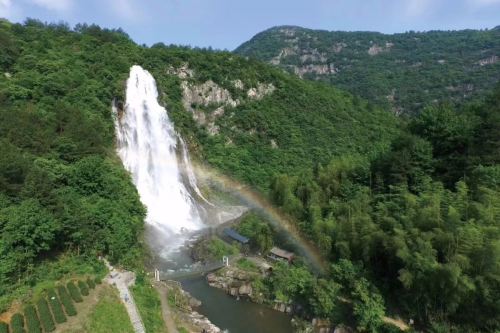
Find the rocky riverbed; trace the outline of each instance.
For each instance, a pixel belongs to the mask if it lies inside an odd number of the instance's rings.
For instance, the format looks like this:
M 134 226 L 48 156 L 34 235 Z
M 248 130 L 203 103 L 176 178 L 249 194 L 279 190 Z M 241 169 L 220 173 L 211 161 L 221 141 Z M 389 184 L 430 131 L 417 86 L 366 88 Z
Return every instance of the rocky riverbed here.
M 218 288 L 223 290 L 230 295 L 236 298 L 246 297 L 252 301 L 260 304 L 265 303 L 270 304 L 275 310 L 286 313 L 292 313 L 293 309 L 292 305 L 272 300 L 265 299 L 263 294 L 255 290 L 252 285 L 255 280 L 266 274 L 266 272 L 263 268 L 261 271 L 253 272 L 241 269 L 235 266 L 230 266 L 221 269 L 216 272 L 208 274 L 206 277 L 207 283 L 212 287 Z
M 205 316 L 196 311 L 195 308 L 201 306 L 201 302 L 183 289 L 179 284 L 173 281 L 167 281 L 164 285 L 168 288 L 169 298 L 169 302 L 173 302 L 176 322 L 182 323 L 183 326 L 189 327 L 191 333 L 192 332 L 221 333 L 221 329 L 215 325 Z

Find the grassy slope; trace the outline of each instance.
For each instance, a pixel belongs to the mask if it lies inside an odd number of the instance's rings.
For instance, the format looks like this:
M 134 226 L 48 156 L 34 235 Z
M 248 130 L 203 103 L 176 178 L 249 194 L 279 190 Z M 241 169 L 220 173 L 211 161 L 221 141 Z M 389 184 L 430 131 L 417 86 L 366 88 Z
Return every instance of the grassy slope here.
M 146 330 L 148 332 L 166 333 L 167 331 L 162 317 L 161 308 L 161 302 L 158 294 L 156 290 L 148 284 L 137 284 L 132 289 L 132 293 Z
M 124 306 L 120 300 L 116 290 L 114 289 L 105 289 L 100 300 L 95 307 L 87 322 L 87 332 L 98 333 L 107 333 L 111 332 L 124 333 L 133 333 L 134 331 L 128 315 Z

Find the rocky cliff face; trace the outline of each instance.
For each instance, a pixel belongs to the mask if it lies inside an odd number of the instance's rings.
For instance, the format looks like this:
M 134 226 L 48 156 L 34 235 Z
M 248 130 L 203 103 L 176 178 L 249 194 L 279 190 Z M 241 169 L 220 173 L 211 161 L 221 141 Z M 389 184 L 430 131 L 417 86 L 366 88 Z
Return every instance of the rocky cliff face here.
M 219 128 L 216 124 L 216 120 L 223 115 L 227 109 L 234 108 L 248 100 L 260 100 L 273 92 L 276 89 L 272 83 L 265 83 L 257 82 L 256 86 L 252 87 L 245 87 L 244 83 L 240 80 L 233 80 L 232 84 L 234 88 L 245 92 L 244 97 L 233 97 L 230 91 L 211 80 L 206 81 L 202 83 L 198 83 L 193 80 L 195 74 L 188 64 L 185 64 L 177 68 L 170 68 L 167 74 L 174 75 L 181 79 L 182 101 L 185 110 L 191 113 L 195 121 L 201 126 L 206 126 L 207 130 L 210 135 L 215 135 L 219 133 Z

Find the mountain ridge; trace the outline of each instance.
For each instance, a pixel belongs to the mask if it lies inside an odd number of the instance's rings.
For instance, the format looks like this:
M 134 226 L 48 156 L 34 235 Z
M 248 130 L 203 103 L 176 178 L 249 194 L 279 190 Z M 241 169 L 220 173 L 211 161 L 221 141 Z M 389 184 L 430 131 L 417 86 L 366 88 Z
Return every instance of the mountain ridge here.
M 309 29 L 291 25 L 284 25 L 269 28 L 257 34 L 234 50 L 235 53 L 267 62 L 307 79 L 327 82 L 392 110 L 396 113 L 419 113 L 426 105 L 450 101 L 459 104 L 475 98 L 482 98 L 498 81 L 500 74 L 500 36 L 498 28 L 487 30 L 456 30 L 446 31 L 434 30 L 423 32 L 408 31 L 404 33 L 386 34 L 378 32 L 360 31 L 333 31 Z M 421 89 L 413 89 L 417 84 Z

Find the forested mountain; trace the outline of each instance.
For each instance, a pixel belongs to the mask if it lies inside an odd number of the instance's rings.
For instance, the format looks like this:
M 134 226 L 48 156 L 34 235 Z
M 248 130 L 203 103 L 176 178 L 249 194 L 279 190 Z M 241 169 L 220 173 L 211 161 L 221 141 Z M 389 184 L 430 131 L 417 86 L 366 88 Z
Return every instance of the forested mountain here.
M 166 105 L 169 115 L 197 158 L 254 187 L 281 208 L 314 243 L 331 265 L 325 275 L 317 277 L 298 264 L 278 269 L 264 293 L 302 305 L 304 317 L 326 317 L 342 323 L 340 299 L 352 303 L 349 325 L 355 325 L 359 331 L 384 332 L 381 319 L 385 312 L 398 312 L 403 318 L 414 319 L 417 326 L 433 332 L 496 332 L 500 327 L 500 88 L 493 86 L 490 69 L 498 69 L 498 64 L 481 66 L 474 75 L 483 75 L 486 101 L 459 107 L 440 105 L 429 107 L 407 122 L 358 97 L 320 82 L 305 81 L 267 64 L 230 53 L 161 45 L 137 46 L 124 32 L 79 24 L 74 30 L 63 24 L 49 26 L 30 19 L 24 24 L 0 23 L 0 296 L 0 308 L 7 306 L 16 288 L 33 284 L 47 274 L 45 263 L 60 254 L 86 256 L 105 254 L 113 261 L 129 266 L 140 262 L 144 210 L 134 186 L 115 154 L 112 101 L 122 110 L 126 77 L 135 63 L 150 71 L 157 81 L 161 102 Z M 420 92 L 423 85 L 415 81 L 411 91 Z M 480 32 L 494 45 L 489 32 Z
M 392 109 L 396 113 L 415 113 L 421 111 L 425 105 L 439 102 L 458 103 L 477 97 L 483 97 L 500 78 L 500 32 L 497 28 L 490 30 L 437 31 L 421 32 L 410 32 L 398 34 L 385 34 L 373 32 L 350 32 L 314 30 L 291 26 L 279 26 L 262 32 L 236 49 L 235 53 L 271 63 L 307 79 L 323 81 L 347 90 L 356 95 Z
M 346 279 L 357 279 L 363 277 L 375 284 L 384 297 L 385 303 L 401 310 L 432 332 L 495 332 L 500 326 L 500 167 L 500 85 L 484 104 L 454 110 L 446 106 L 428 108 L 408 123 L 406 130 L 393 140 L 390 149 L 369 163 L 362 157 L 345 155 L 298 177 L 282 175 L 276 177 L 271 187 L 271 199 L 296 219 L 303 232 L 316 242 L 326 256 L 336 264 L 332 266 L 331 279 L 345 287 L 342 296 L 360 300 L 360 282 L 354 282 L 349 288 Z M 363 311 L 379 310 L 381 302 L 375 302 L 378 291 L 372 291 L 373 303 Z M 377 331 L 377 325 L 370 323 L 368 331 Z
M 373 155 L 385 149 L 396 132 L 396 119 L 389 114 L 332 87 L 303 81 L 259 62 L 246 60 L 227 52 L 216 52 L 158 45 L 148 48 L 136 45 L 121 31 L 102 29 L 96 26 L 78 25 L 74 30 L 63 24 L 45 25 L 35 20 L 28 20 L 24 25 L 0 21 L 0 261 L 0 294 L 6 294 L 17 285 L 43 278 L 43 271 L 35 270 L 43 259 L 62 253 L 93 255 L 104 252 L 113 261 L 129 264 L 136 262 L 141 254 L 139 241 L 145 214 L 136 191 L 114 151 L 114 126 L 111 107 L 114 98 L 122 109 L 126 82 L 131 65 L 140 64 L 156 77 L 161 96 L 176 126 L 200 158 L 228 173 L 266 191 L 274 172 L 295 174 L 313 167 L 316 162 L 326 163 L 332 156 L 350 152 Z M 352 138 L 352 132 L 364 134 Z

